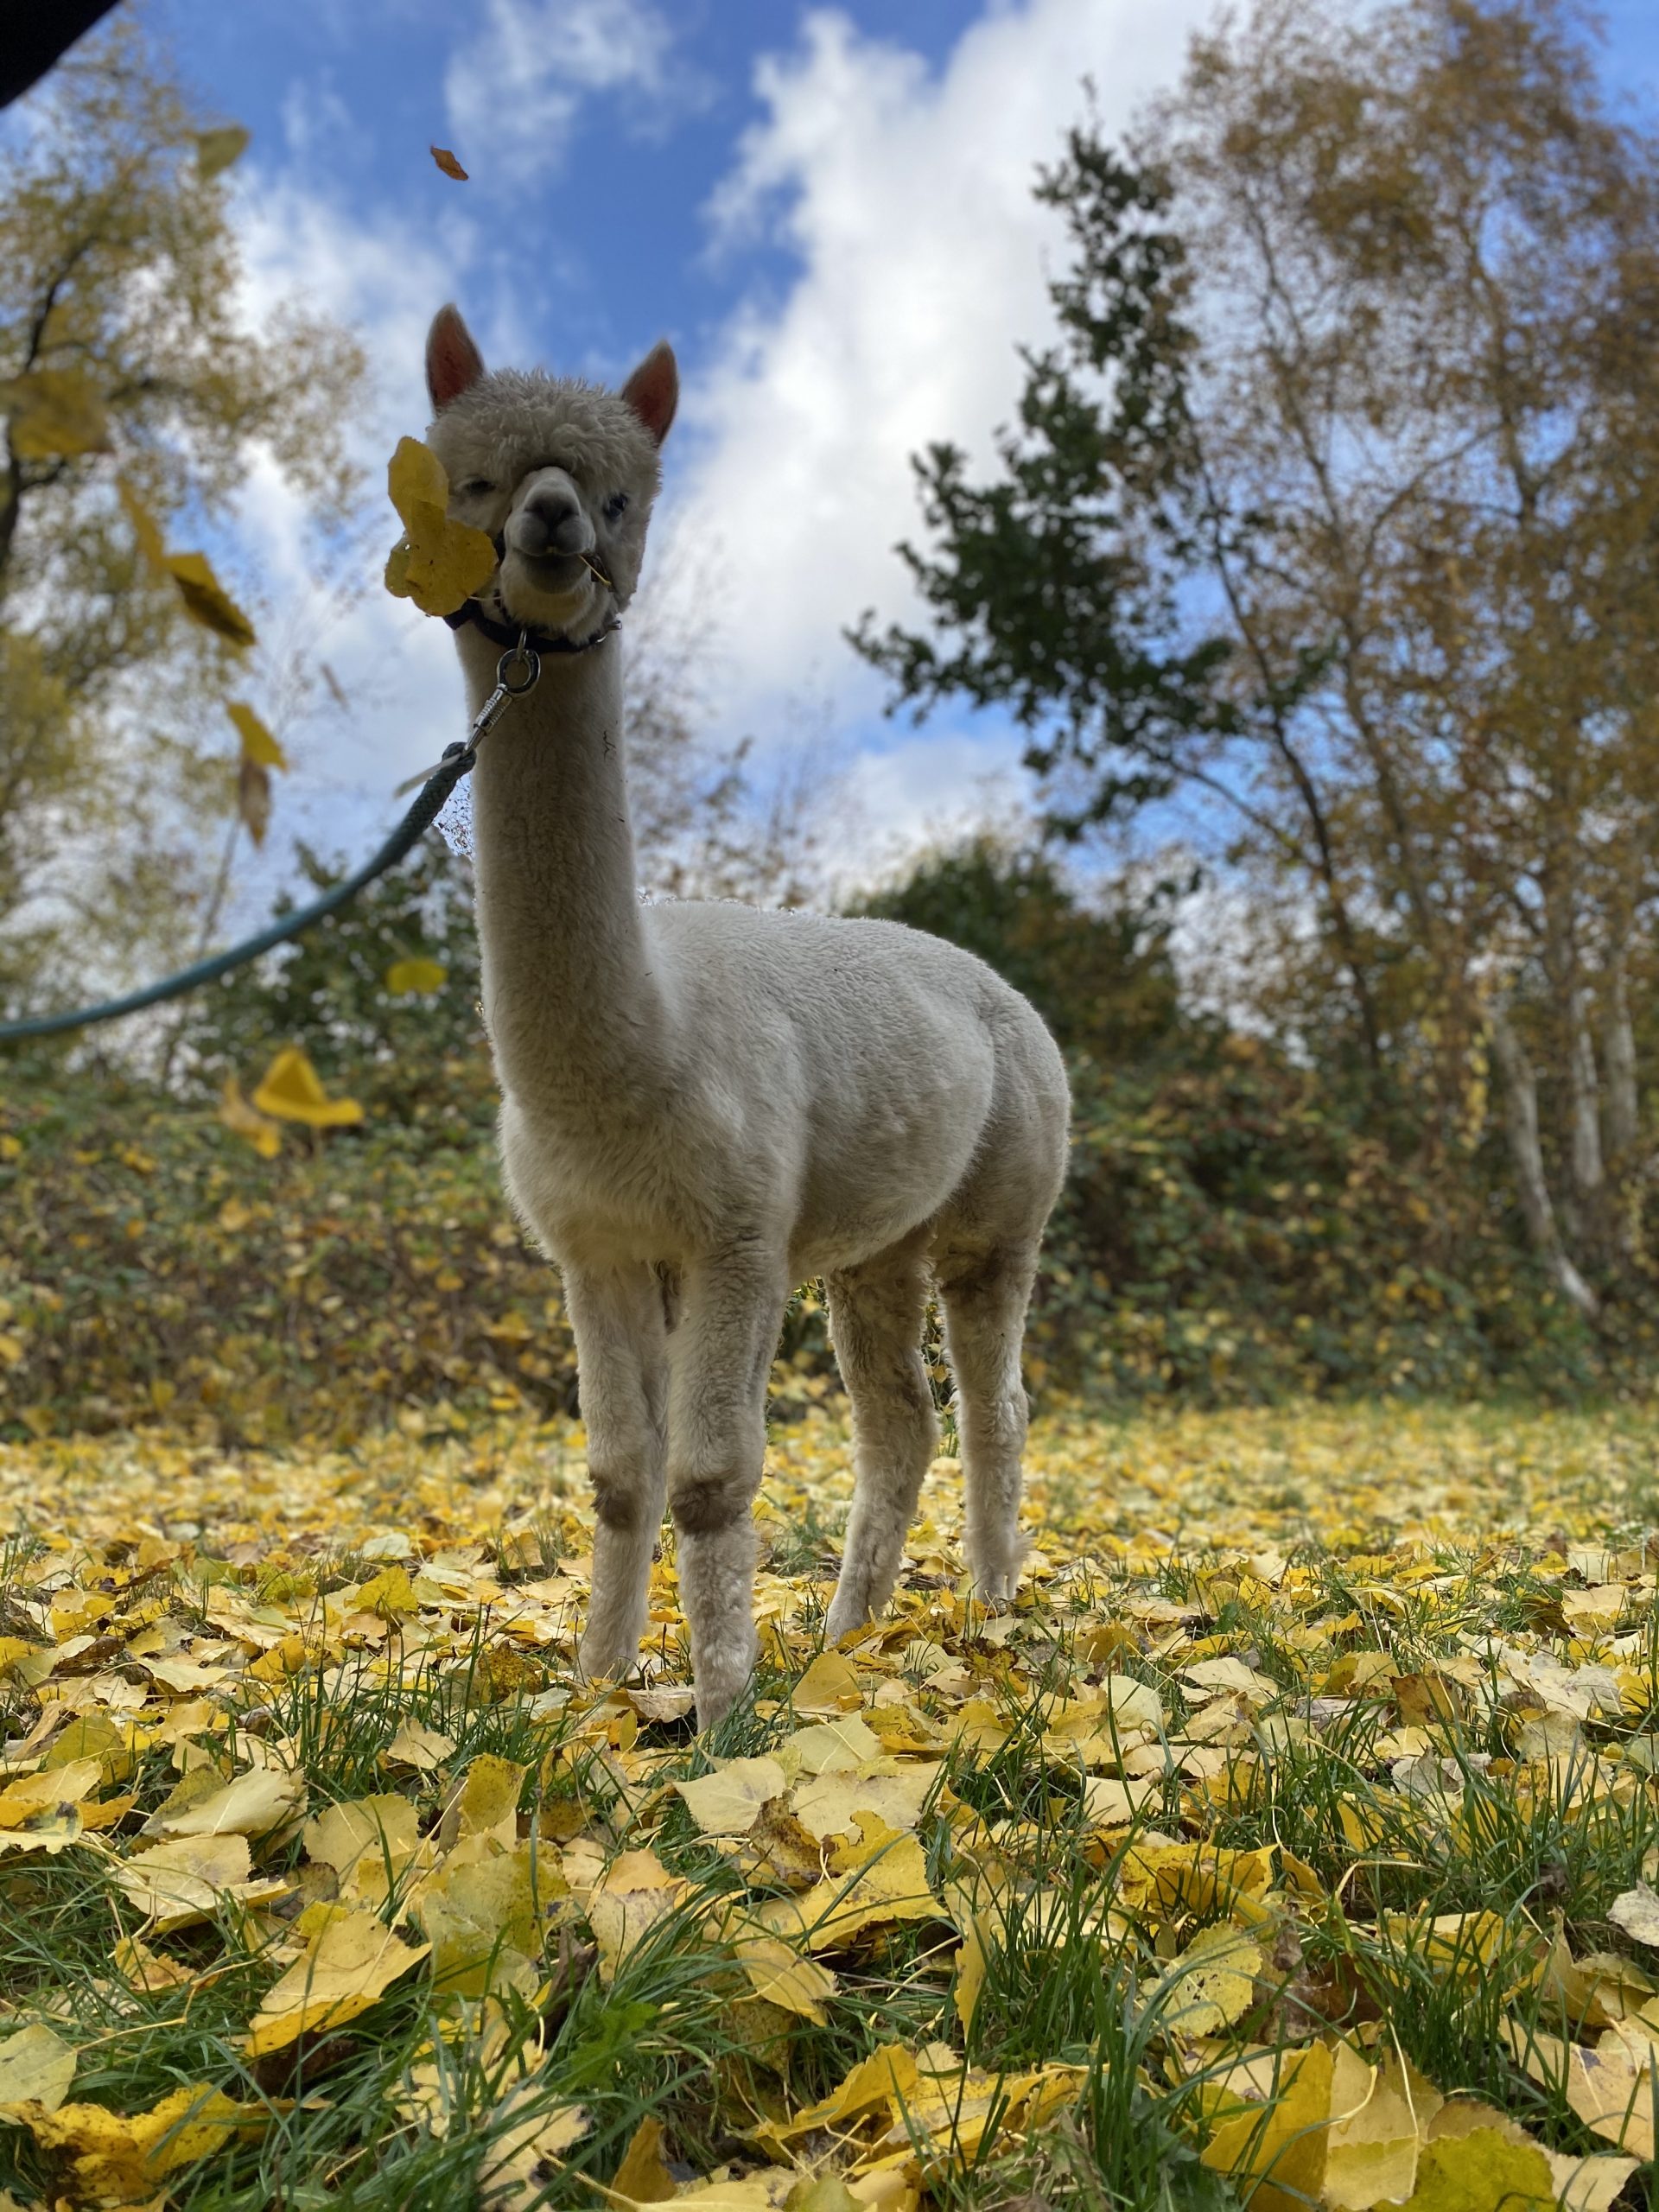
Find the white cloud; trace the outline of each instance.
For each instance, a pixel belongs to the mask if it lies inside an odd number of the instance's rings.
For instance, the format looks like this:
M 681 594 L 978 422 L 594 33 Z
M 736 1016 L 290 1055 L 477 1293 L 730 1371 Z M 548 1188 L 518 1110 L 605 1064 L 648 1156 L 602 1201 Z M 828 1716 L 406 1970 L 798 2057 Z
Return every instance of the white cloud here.
M 445 80 L 446 111 L 459 146 L 487 144 L 499 168 L 523 178 L 556 170 L 565 157 L 583 99 L 594 93 L 627 93 L 625 127 L 645 133 L 663 127 L 674 112 L 703 96 L 701 79 L 672 56 L 675 35 L 664 14 L 645 0 L 486 0 L 482 26 L 470 32 L 451 57 Z
M 709 210 L 717 239 L 728 247 L 761 230 L 793 251 L 800 272 L 780 301 L 750 301 L 730 322 L 711 369 L 690 382 L 684 414 L 695 442 L 671 495 L 678 543 L 719 546 L 721 596 L 735 612 L 728 718 L 764 735 L 768 717 L 803 683 L 829 690 L 842 722 L 869 712 L 882 688 L 842 643 L 841 627 L 871 606 L 886 620 L 914 612 L 893 543 L 918 528 L 908 456 L 931 440 L 949 438 L 985 459 L 994 427 L 1011 415 L 1021 378 L 1015 341 L 1038 340 L 1052 324 L 1045 280 L 1063 245 L 1054 214 L 1031 198 L 1037 167 L 1058 157 L 1064 130 L 1084 112 L 1083 77 L 1092 76 L 1105 126 L 1121 127 L 1141 99 L 1178 73 L 1187 32 L 1209 13 L 1208 0 L 1029 0 L 993 7 L 963 35 L 939 74 L 897 45 L 866 38 L 839 12 L 809 14 L 794 51 L 762 60 L 755 81 L 767 114 L 747 135 Z
M 368 480 L 364 533 L 332 562 L 320 558 L 302 499 L 269 455 L 255 455 L 237 499 L 237 528 L 262 582 L 270 613 L 262 619 L 260 666 L 249 671 L 245 695 L 281 722 L 291 655 L 328 664 L 351 704 L 280 728 L 295 772 L 276 779 L 273 835 L 257 860 L 245 855 L 239 873 L 238 916 L 264 912 L 276 883 L 289 877 L 289 840 L 297 834 L 326 854 L 365 857 L 407 804 L 393 797 L 402 779 L 435 761 L 463 722 L 462 690 L 449 632 L 379 588 L 380 568 L 398 530 L 383 493 L 385 461 L 401 435 L 422 435 L 429 416 L 423 372 L 426 329 L 434 308 L 476 279 L 477 234 L 467 222 L 450 226 L 442 238 L 387 207 L 343 207 L 287 172 L 250 171 L 238 194 L 238 228 L 244 266 L 239 308 L 252 327 L 285 299 L 354 328 L 369 356 L 372 391 L 350 444 Z M 528 342 L 506 315 L 480 318 L 484 338 L 505 359 Z

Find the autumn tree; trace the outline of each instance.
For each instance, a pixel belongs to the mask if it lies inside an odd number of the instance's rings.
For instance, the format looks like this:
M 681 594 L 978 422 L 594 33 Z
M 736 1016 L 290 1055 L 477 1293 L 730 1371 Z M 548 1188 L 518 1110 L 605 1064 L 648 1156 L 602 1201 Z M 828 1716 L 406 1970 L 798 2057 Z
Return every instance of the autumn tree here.
M 1639 1258 L 1643 1135 L 1629 978 L 1651 934 L 1659 666 L 1659 194 L 1654 141 L 1611 116 L 1567 0 L 1398 0 L 1357 22 L 1330 0 L 1260 0 L 1243 22 L 1197 42 L 1184 84 L 1152 121 L 1132 168 L 1085 130 L 1041 188 L 1070 221 L 1076 260 L 1053 291 L 1062 335 L 1032 366 L 998 480 L 973 485 L 960 455 L 937 448 L 921 467 L 933 546 L 908 556 L 935 618 L 932 635 L 860 633 L 906 698 L 1009 698 L 1033 729 L 1032 761 L 1071 790 L 1073 817 L 1179 791 L 1201 792 L 1236 825 L 1232 855 L 1314 913 L 1365 1061 L 1416 1090 L 1425 1149 L 1453 1175 L 1480 1134 L 1489 1068 L 1501 1097 L 1517 1208 L 1555 1285 L 1583 1313 Z
M 141 951 L 149 928 L 177 933 L 181 897 L 213 849 L 199 834 L 204 800 L 226 804 L 226 763 L 237 751 L 224 702 L 256 684 L 260 667 L 245 642 L 194 620 L 180 583 L 157 557 L 225 530 L 250 464 L 263 453 L 305 497 L 323 533 L 342 523 L 360 488 L 341 436 L 365 375 L 360 353 L 346 333 L 290 308 L 250 331 L 238 298 L 241 275 L 224 172 L 243 136 L 197 113 L 147 32 L 120 16 L 70 54 L 33 95 L 25 133 L 0 181 L 0 407 L 7 415 L 0 465 L 0 987 L 13 1001 L 43 993 L 54 949 L 73 939 L 76 969 Z

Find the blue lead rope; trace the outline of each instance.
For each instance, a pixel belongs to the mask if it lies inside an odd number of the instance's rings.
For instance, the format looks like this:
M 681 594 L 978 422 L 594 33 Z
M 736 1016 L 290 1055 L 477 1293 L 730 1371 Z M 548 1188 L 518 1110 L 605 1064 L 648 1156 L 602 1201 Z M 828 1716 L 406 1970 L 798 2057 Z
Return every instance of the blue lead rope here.
M 71 1011 L 33 1016 L 0 1025 L 0 1044 L 23 1042 L 106 1022 L 183 995 L 296 938 L 354 898 L 365 887 L 399 862 L 430 827 L 458 784 L 475 765 L 479 743 L 513 700 L 531 690 L 540 677 L 540 658 L 524 632 L 498 664 L 495 688 L 477 714 L 466 741 L 452 744 L 429 775 L 398 827 L 371 859 L 342 883 L 248 939 L 158 982 L 122 996 Z M 522 678 L 509 682 L 507 671 L 515 663 L 523 669 Z

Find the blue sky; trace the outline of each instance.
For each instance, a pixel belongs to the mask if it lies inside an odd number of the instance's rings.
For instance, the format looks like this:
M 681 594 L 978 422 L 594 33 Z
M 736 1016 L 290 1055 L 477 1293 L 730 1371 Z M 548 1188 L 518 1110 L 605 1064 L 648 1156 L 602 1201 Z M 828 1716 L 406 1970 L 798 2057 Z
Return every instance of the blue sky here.
M 868 604 L 898 615 L 909 603 L 891 543 L 915 524 L 908 454 L 938 435 L 984 453 L 1020 383 L 1014 340 L 1040 335 L 1053 224 L 1029 197 L 1031 176 L 1080 111 L 1085 72 L 1112 126 L 1172 77 L 1211 0 L 851 0 L 830 9 L 772 0 L 167 0 L 151 3 L 205 104 L 254 131 L 236 187 L 254 313 L 289 292 L 359 326 L 377 364 L 377 394 L 358 448 L 376 472 L 398 434 L 422 429 L 421 334 L 442 298 L 459 299 L 489 357 L 616 378 L 661 334 L 677 345 L 685 387 L 654 540 L 654 586 L 634 630 L 690 629 L 704 641 L 701 685 L 715 737 L 754 736 L 763 760 L 832 761 L 851 787 L 849 865 L 868 868 L 895 845 L 1017 805 L 1016 741 L 1000 717 L 944 712 L 920 733 L 882 719 L 880 683 L 846 651 L 839 632 Z M 342 615 L 316 588 L 301 515 L 271 470 L 251 479 L 238 525 L 282 639 L 330 661 L 353 701 L 351 716 L 288 733 L 297 768 L 279 793 L 280 820 L 335 849 L 359 853 L 393 812 L 391 790 L 458 733 L 461 697 L 448 635 L 374 585 Z M 1605 64 L 1610 84 L 1659 106 L 1659 0 L 1611 0 Z M 430 142 L 454 147 L 471 181 L 452 183 L 430 162 Z M 257 904 L 284 849 L 276 838 L 245 893 Z

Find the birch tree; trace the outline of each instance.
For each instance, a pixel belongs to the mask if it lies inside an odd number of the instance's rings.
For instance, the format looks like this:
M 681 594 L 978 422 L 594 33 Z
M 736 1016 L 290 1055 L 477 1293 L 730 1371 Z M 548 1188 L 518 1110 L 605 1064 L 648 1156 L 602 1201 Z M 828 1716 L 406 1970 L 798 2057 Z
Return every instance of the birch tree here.
M 958 458 L 936 454 L 923 470 L 936 546 L 912 558 L 937 619 L 935 639 L 861 639 L 915 700 L 997 677 L 999 637 L 1025 621 L 1026 714 L 1039 768 L 1092 772 L 1114 728 L 1160 790 L 1198 792 L 1236 824 L 1235 850 L 1269 862 L 1316 911 L 1373 1071 L 1414 1087 L 1425 1147 L 1452 1176 L 1480 1131 L 1490 1073 L 1507 1136 L 1516 1211 L 1558 1291 L 1583 1313 L 1641 1260 L 1640 1197 L 1647 1160 L 1631 981 L 1650 962 L 1659 771 L 1659 160 L 1654 142 L 1607 111 L 1577 19 L 1562 0 L 1396 0 L 1357 21 L 1334 0 L 1260 0 L 1241 22 L 1196 43 L 1186 77 L 1137 145 L 1179 275 L 1179 391 L 1162 410 L 1166 459 L 1157 499 L 1131 494 L 1090 544 L 1164 564 L 1161 607 L 1067 608 L 1063 592 L 1024 607 L 994 564 L 961 557 L 996 501 L 1030 545 L 1057 544 L 1059 505 L 1075 523 L 1087 458 L 1057 472 L 1055 453 L 1110 454 L 1110 421 L 1135 381 L 1122 335 L 1123 259 L 1090 181 L 1104 150 L 1085 132 L 1046 188 L 1071 218 L 1077 260 L 1056 295 L 1064 344 L 1035 364 L 1001 485 L 969 486 Z M 1179 709 L 1126 720 L 1126 701 Z

